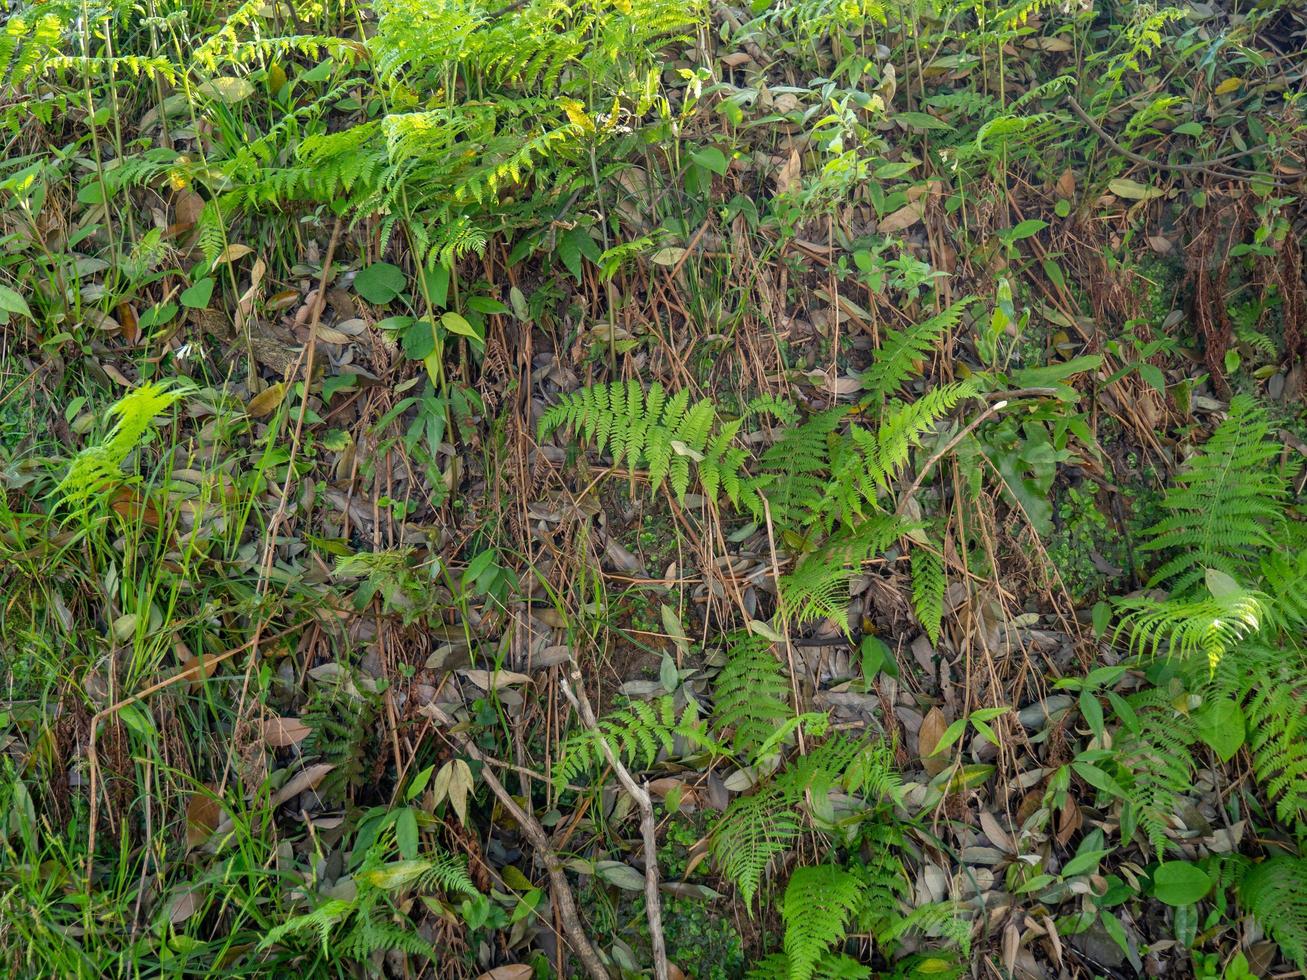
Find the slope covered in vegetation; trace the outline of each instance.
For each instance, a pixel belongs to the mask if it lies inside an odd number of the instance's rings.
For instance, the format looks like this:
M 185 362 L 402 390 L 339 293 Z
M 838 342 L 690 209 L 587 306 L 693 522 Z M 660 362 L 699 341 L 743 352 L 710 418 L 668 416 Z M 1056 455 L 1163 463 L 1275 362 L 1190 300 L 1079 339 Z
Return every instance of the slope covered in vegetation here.
M 1307 13 L 1293 0 L 1203 3 L 777 0 L 742 7 L 693 0 L 232 2 L 6 2 L 0 39 L 0 372 L 0 961 L 14 976 L 781 977 L 1287 976 L 1307 969 L 1307 534 L 1303 529 Z

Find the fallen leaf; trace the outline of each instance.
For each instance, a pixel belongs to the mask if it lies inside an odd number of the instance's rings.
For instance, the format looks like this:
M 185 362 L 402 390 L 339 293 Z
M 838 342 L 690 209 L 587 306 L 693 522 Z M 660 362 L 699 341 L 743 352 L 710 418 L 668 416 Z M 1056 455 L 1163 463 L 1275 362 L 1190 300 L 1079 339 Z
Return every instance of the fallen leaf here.
M 491 671 L 476 669 L 462 669 L 457 672 L 471 683 L 485 691 L 496 690 L 500 688 L 517 684 L 531 684 L 531 678 L 527 675 L 505 670 Z
M 247 245 L 238 243 L 233 243 L 224 248 L 215 261 L 214 266 L 235 261 L 248 255 L 253 252 L 253 248 Z
M 273 796 L 270 801 L 270 806 L 274 808 L 297 796 L 302 792 L 316 788 L 326 776 L 335 768 L 334 764 L 320 763 L 305 768 L 289 779 Z
M 887 216 L 878 223 L 876 230 L 878 234 L 891 234 L 905 230 L 920 221 L 924 214 L 925 204 L 925 197 L 912 202 Z
M 252 398 L 246 405 L 246 412 L 252 418 L 264 417 L 272 413 L 281 403 L 285 397 L 286 387 L 285 382 L 279 382 L 270 386 Z
M 312 729 L 297 718 L 277 717 L 268 719 L 264 722 L 263 735 L 265 742 L 272 747 L 280 748 L 295 745 L 304 740 Z
M 220 811 L 218 801 L 210 792 L 198 792 L 191 795 L 187 804 L 187 814 L 186 841 L 188 849 L 193 848 L 206 841 L 218 823 Z
M 942 712 L 938 707 L 934 707 L 924 718 L 918 735 L 919 753 L 924 768 L 929 775 L 936 776 L 949 766 L 949 760 L 942 755 L 936 756 L 932 754 L 940 741 L 948 725 Z
M 776 187 L 777 193 L 783 194 L 799 183 L 801 172 L 801 159 L 797 149 L 792 148 L 788 159 L 779 169 L 776 175 Z
M 1056 188 L 1059 196 L 1068 199 L 1074 198 L 1076 189 L 1076 184 L 1074 174 L 1070 168 L 1065 168 L 1057 180 Z
M 515 964 L 496 967 L 478 976 L 477 980 L 529 980 L 535 974 L 532 966 L 521 964 Z

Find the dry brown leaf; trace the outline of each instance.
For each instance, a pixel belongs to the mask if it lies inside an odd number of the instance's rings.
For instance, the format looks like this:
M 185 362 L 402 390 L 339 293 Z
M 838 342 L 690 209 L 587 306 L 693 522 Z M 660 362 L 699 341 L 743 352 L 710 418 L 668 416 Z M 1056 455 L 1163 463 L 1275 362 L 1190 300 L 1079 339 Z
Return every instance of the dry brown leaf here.
M 776 175 L 776 189 L 778 193 L 784 193 L 797 184 L 801 175 L 801 159 L 797 149 L 792 148 L 788 159 L 779 169 Z
M 218 823 L 220 811 L 218 802 L 210 793 L 198 792 L 191 795 L 187 804 L 187 820 L 186 839 L 188 849 L 195 847 L 207 840 L 209 836 Z
M 979 816 L 980 824 L 987 838 L 998 848 L 1011 854 L 1016 852 L 1016 847 L 1011 837 L 1002 828 L 993 814 L 986 810 L 981 810 Z
M 920 221 L 924 214 L 925 204 L 925 197 L 912 202 L 887 216 L 879 222 L 876 229 L 878 234 L 891 234 L 905 230 Z
M 224 248 L 215 261 L 215 266 L 235 261 L 248 255 L 254 251 L 250 246 L 238 243 L 233 243 Z
M 470 682 L 485 691 L 496 690 L 502 687 L 518 684 L 530 684 L 531 678 L 527 675 L 505 670 L 491 671 L 476 669 L 464 669 L 457 672 Z
M 919 733 L 919 752 L 923 766 L 928 774 L 932 776 L 937 775 L 949 766 L 949 760 L 945 757 L 932 755 L 948 726 L 943 713 L 938 707 L 934 707 L 924 718 Z
M 271 414 L 281 403 L 285 396 L 286 386 L 284 382 L 279 382 L 270 386 L 251 399 L 246 406 L 246 412 L 252 418 L 258 418 Z
M 276 717 L 265 720 L 263 728 L 263 736 L 266 743 L 272 747 L 281 748 L 297 744 L 302 741 L 310 734 L 311 728 L 298 718 L 282 717 Z
M 516 964 L 496 967 L 480 975 L 476 980 L 528 980 L 532 977 L 534 972 L 532 967 L 524 964 Z
M 171 903 L 168 914 L 170 923 L 174 925 L 180 924 L 190 918 L 200 906 L 200 902 L 203 894 L 203 886 L 198 886 L 175 896 Z
M 279 806 L 304 791 L 316 788 L 330 771 L 335 768 L 335 764 L 320 763 L 305 768 L 289 779 L 273 796 L 270 801 L 270 807 Z
M 204 208 L 205 202 L 201 195 L 193 191 L 187 190 L 179 194 L 175 207 L 175 226 L 182 230 L 192 228 L 197 222 Z
M 1076 183 L 1074 175 L 1070 168 L 1066 168 L 1058 178 L 1056 186 L 1057 191 L 1060 197 L 1068 199 L 1074 198 L 1076 190 Z

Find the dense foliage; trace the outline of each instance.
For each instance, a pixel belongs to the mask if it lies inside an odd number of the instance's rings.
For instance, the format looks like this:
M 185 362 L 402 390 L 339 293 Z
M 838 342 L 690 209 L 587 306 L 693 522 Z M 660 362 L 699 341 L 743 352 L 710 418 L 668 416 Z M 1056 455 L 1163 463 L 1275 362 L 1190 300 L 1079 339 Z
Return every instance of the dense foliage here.
M 572 977 L 1281 976 L 1307 968 L 1307 537 L 1305 522 L 1307 16 L 1293 0 L 1139 3 L 612 0 L 240 2 L 5 1 L 0 42 L 0 588 L 0 962 L 16 976 Z

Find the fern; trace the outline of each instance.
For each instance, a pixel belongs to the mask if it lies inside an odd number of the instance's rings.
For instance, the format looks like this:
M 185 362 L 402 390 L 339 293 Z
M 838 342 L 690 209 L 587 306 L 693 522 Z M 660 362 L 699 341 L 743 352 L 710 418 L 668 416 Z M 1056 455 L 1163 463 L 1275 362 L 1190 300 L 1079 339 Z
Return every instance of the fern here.
M 678 716 L 672 697 L 664 697 L 652 702 L 634 701 L 598 720 L 597 729 L 583 729 L 570 735 L 563 747 L 553 773 L 556 789 L 560 791 L 570 782 L 583 773 L 606 764 L 606 758 L 599 740 L 603 740 L 613 754 L 631 768 L 644 770 L 652 766 L 660 751 L 671 752 L 678 736 L 697 747 L 714 748 L 698 719 L 693 701 Z
M 1307 971 L 1307 887 L 1307 858 L 1275 857 L 1253 865 L 1244 875 L 1237 890 L 1242 907 L 1255 917 L 1300 971 Z
M 356 682 L 346 667 L 339 673 L 329 677 L 314 688 L 301 714 L 301 720 L 311 731 L 302 746 L 305 754 L 333 766 L 316 789 L 318 794 L 327 800 L 342 801 L 351 798 L 354 791 L 365 784 L 377 744 L 376 722 L 380 713 L 381 699 L 362 679 Z
M 73 460 L 68 471 L 57 487 L 56 494 L 61 504 L 70 506 L 86 504 L 94 498 L 103 496 L 110 487 L 123 480 L 122 467 L 129 456 L 141 446 L 153 423 L 187 393 L 189 385 L 173 382 L 151 382 L 140 385 L 108 409 L 109 417 L 117 419 L 114 426 L 101 443 L 84 448 Z
M 1250 686 L 1245 712 L 1247 721 L 1248 743 L 1258 781 L 1269 799 L 1276 802 L 1277 816 L 1287 824 L 1301 824 L 1307 817 L 1307 715 L 1302 707 L 1307 693 L 1307 673 L 1299 660 L 1294 672 L 1266 672 Z
M 789 573 L 782 576 L 779 585 L 781 618 L 788 624 L 800 624 L 821 618 L 830 618 L 848 634 L 847 608 L 849 601 L 849 583 L 867 558 L 886 549 L 898 538 L 914 530 L 918 525 L 904 517 L 887 514 L 877 514 L 867 518 L 853 533 L 837 535 L 820 548 L 804 556 Z
M 861 901 L 862 883 L 855 875 L 831 866 L 800 867 L 794 871 L 787 886 L 781 909 L 785 927 L 783 944 L 788 963 L 789 980 L 811 980 L 816 965 L 831 946 L 845 938 L 849 921 Z
M 1202 652 L 1213 670 L 1228 650 L 1245 637 L 1257 633 L 1262 627 L 1268 600 L 1264 594 L 1243 587 L 1222 573 L 1210 568 L 1206 576 L 1209 595 L 1183 599 L 1156 600 L 1146 595 L 1122 600 L 1118 604 L 1125 612 L 1117 631 L 1128 631 L 1132 645 L 1142 652 L 1156 656 L 1165 642 L 1170 653 L 1183 657 Z
M 1282 521 L 1284 480 L 1268 466 L 1279 453 L 1279 446 L 1269 438 L 1272 423 L 1250 397 L 1241 395 L 1232 399 L 1228 418 L 1219 425 L 1200 452 L 1193 457 L 1164 496 L 1163 506 L 1169 515 L 1146 531 L 1149 538 L 1141 547 L 1146 551 L 1173 552 L 1172 557 L 1154 572 L 1149 585 L 1168 582 L 1174 594 L 1189 591 L 1203 576 L 1205 569 L 1214 568 L 1235 579 L 1247 580 L 1256 570 L 1256 554 L 1273 547 Z
M 697 466 L 704 492 L 714 498 L 719 487 L 739 489 L 744 452 L 730 445 L 739 423 L 723 423 L 711 401 L 704 399 L 691 404 L 686 389 L 669 397 L 661 385 L 654 383 L 646 393 L 635 381 L 597 385 L 566 394 L 542 416 L 537 430 L 541 440 L 560 428 L 576 432 L 602 452 L 608 449 L 616 466 L 625 458 L 633 471 L 639 465 L 647 466 L 650 485 L 654 493 L 666 480 L 682 502 L 688 490 L 693 466 Z
M 827 487 L 825 474 L 829 468 L 835 433 L 849 410 L 841 407 L 814 414 L 800 425 L 787 428 L 779 439 L 763 452 L 760 462 L 760 474 L 746 486 L 742 499 L 746 508 L 760 521 L 769 514 L 776 527 L 830 531 L 823 514 Z
M 728 660 L 716 680 L 712 718 L 714 728 L 720 739 L 728 731 L 733 731 L 732 745 L 736 753 L 752 760 L 753 754 L 792 713 L 789 699 L 790 689 L 783 669 L 773 652 L 771 642 L 746 633 L 736 633 L 728 637 Z
M 460 859 L 444 854 L 434 858 L 363 867 L 354 877 L 358 887 L 353 899 L 330 899 L 311 911 L 288 919 L 272 928 L 260 943 L 260 949 L 286 944 L 292 938 L 309 935 L 321 943 L 324 955 L 334 959 L 364 960 L 377 951 L 398 951 L 426 957 L 434 962 L 439 956 L 406 920 L 403 926 L 393 920 L 400 915 L 391 905 L 386 896 L 400 889 L 415 889 L 420 892 L 440 891 L 447 895 L 477 896 L 478 892 L 472 884 Z
M 1128 793 L 1122 818 L 1123 837 L 1127 836 L 1126 826 L 1138 825 L 1159 857 L 1168 845 L 1167 831 L 1170 819 L 1177 811 L 1179 799 L 1192 787 L 1194 762 L 1192 748 L 1197 739 L 1193 720 L 1177 711 L 1165 690 L 1151 689 L 1131 698 L 1130 703 L 1138 723 L 1138 731 L 1124 734 L 1118 743 L 1118 757 L 1131 776 L 1122 788 Z
M 911 556 L 912 590 L 914 607 L 918 618 L 932 643 L 938 644 L 941 627 L 946 580 L 942 560 L 937 552 L 919 547 L 913 549 Z
M 792 848 L 801 831 L 800 817 L 789 795 L 773 788 L 734 800 L 716 826 L 711 839 L 711 853 L 720 871 L 737 886 L 746 905 L 751 905 L 771 861 Z
M 721 872 L 736 884 L 747 905 L 751 905 L 772 860 L 791 849 L 801 833 L 799 807 L 810 794 L 814 798 L 823 797 L 838 784 L 850 792 L 877 797 L 894 783 L 890 755 L 880 743 L 856 741 L 836 735 L 811 749 L 808 754 L 794 759 L 753 794 L 735 799 L 712 831 L 709 848 Z
M 863 376 L 863 386 L 868 392 L 868 399 L 884 399 L 893 394 L 916 371 L 915 364 L 928 358 L 940 341 L 958 325 L 972 298 L 966 298 L 955 303 L 934 317 L 901 330 L 895 329 L 888 332 L 870 367 Z

